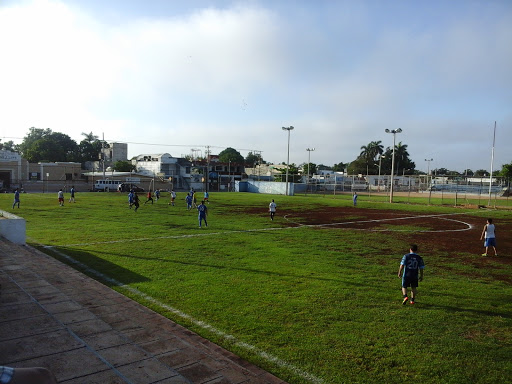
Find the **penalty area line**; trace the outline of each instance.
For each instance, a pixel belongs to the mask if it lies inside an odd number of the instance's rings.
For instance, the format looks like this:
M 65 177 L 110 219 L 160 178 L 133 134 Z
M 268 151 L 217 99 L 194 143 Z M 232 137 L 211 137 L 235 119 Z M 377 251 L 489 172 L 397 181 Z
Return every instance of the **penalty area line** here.
M 123 283 L 94 269 L 66 254 L 52 247 L 42 246 L 46 248 L 51 248 L 51 251 L 64 258 L 72 264 L 106 282 L 129 292 L 163 309 L 170 312 L 179 317 L 190 322 L 195 325 L 216 335 L 221 338 L 232 343 L 238 347 L 242 348 L 279 367 L 292 372 L 296 375 L 314 384 L 321 384 L 325 383 L 322 379 L 299 368 L 294 365 L 260 349 L 255 346 L 239 340 L 234 336 L 223 331 L 203 321 L 196 319 L 180 310 L 158 300 L 137 289 Z

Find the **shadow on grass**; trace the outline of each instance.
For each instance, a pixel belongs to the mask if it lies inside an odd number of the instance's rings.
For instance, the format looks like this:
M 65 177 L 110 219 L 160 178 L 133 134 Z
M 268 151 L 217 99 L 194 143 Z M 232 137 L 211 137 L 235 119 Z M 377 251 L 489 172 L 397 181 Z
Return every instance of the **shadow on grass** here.
M 465 308 L 452 306 L 421 303 L 418 306 L 423 308 L 435 310 L 436 309 L 441 309 L 447 312 L 451 312 L 468 313 L 477 314 L 486 316 L 501 317 L 511 319 L 512 317 L 510 313 L 503 313 L 491 311 L 472 309 Z
M 248 272 L 248 273 L 263 274 L 271 276 L 288 277 L 305 279 L 323 281 L 329 281 L 360 287 L 367 287 L 367 285 L 353 282 L 341 279 L 320 277 L 305 275 L 286 273 L 257 269 L 225 266 L 203 263 L 191 262 L 159 258 L 144 257 L 126 254 L 108 252 L 96 251 L 97 253 L 139 260 L 149 261 L 147 260 L 183 265 L 202 267 L 215 269 L 219 269 Z M 85 252 L 78 252 L 70 248 L 66 248 L 70 250 L 69 254 L 84 254 L 97 260 L 98 262 L 98 266 L 104 267 L 107 269 L 97 269 L 100 271 L 107 271 L 110 276 L 112 270 L 119 269 L 133 273 L 130 271 L 97 257 L 93 256 L 89 253 Z M 97 268 L 88 263 L 88 267 L 96 269 Z M 139 281 L 150 281 L 146 278 L 142 278 L 145 280 L 136 280 Z M 66 249 L 64 246 L 60 249 Z M 133 283 L 137 281 L 129 281 Z M 141 275 L 133 274 L 137 276 Z M 127 282 L 124 279 L 123 282 Z
M 148 278 L 123 267 L 100 258 L 91 253 L 62 247 L 56 247 L 53 252 L 52 249 L 37 247 L 40 251 L 47 253 L 51 253 L 51 256 L 56 258 L 61 261 L 86 274 L 95 278 L 102 278 L 98 275 L 98 271 L 106 277 L 107 277 L 106 282 L 108 282 L 108 278 L 115 276 L 115 279 L 125 284 L 151 281 Z

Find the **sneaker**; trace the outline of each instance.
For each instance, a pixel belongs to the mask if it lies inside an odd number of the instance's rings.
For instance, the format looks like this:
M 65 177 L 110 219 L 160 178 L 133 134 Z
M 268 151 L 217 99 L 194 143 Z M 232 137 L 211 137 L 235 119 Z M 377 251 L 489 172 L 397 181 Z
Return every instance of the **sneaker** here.
M 498 254 L 496 252 L 495 257 L 498 257 Z
M 406 305 L 407 301 L 408 301 L 408 297 L 404 297 L 403 300 L 402 305 Z
M 488 254 L 484 253 L 480 256 L 488 256 Z
M 412 299 L 410 302 L 411 305 L 414 305 L 415 303 L 414 299 L 413 301 Z

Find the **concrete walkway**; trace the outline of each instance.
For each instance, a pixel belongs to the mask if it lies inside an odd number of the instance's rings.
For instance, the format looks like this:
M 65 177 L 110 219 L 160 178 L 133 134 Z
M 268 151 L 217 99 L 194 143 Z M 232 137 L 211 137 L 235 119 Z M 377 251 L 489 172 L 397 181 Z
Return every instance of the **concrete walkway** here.
M 285 382 L 175 323 L 60 262 L 28 246 L 19 246 L 0 238 L 0 365 L 19 367 L 42 366 L 50 369 L 61 383 L 73 384 L 78 383 L 210 383 L 235 383 L 276 384 Z

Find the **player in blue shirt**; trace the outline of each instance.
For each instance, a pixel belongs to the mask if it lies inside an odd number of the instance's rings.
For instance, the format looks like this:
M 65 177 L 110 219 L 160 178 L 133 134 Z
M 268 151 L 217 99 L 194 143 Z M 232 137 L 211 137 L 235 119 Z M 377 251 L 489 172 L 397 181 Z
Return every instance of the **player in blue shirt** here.
M 356 206 L 357 204 L 357 199 L 358 197 L 357 192 L 354 192 L 353 197 L 353 205 Z
M 14 201 L 12 207 L 13 210 L 17 204 L 19 209 L 20 207 L 20 194 L 18 188 L 16 188 L 14 194 Z
M 402 304 L 405 305 L 409 299 L 407 292 L 407 289 L 410 285 L 411 289 L 410 304 L 414 304 L 418 285 L 418 281 L 422 281 L 423 279 L 424 262 L 421 256 L 416 253 L 418 249 L 417 244 L 412 244 L 410 247 L 410 253 L 404 255 L 401 261 L 398 273 L 398 277 L 402 277 L 402 287 L 403 299 Z
M 187 204 L 187 208 L 189 211 L 192 207 L 192 195 L 189 193 L 188 193 L 185 199 L 185 200 Z
M 198 218 L 199 222 L 199 226 L 201 229 L 202 220 L 204 220 L 206 228 L 208 226 L 207 223 L 206 217 L 207 215 L 207 208 L 205 204 L 204 205 L 204 200 L 203 200 L 200 205 L 197 206 L 198 214 L 199 212 Z

